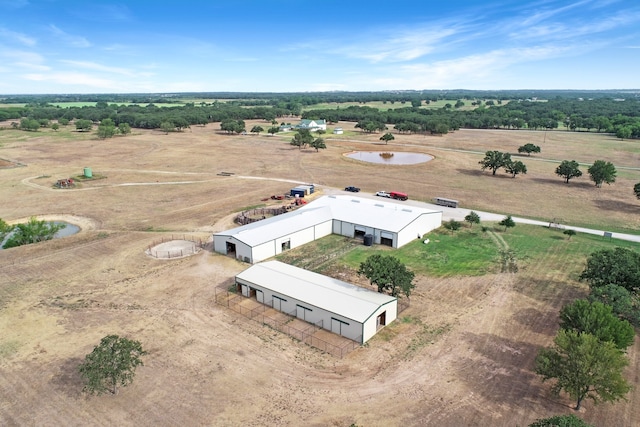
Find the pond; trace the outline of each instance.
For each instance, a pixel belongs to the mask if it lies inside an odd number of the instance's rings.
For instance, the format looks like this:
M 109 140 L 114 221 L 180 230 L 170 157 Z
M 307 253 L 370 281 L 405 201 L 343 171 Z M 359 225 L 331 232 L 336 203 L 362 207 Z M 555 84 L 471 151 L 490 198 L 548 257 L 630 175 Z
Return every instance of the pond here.
M 66 226 L 54 234 L 54 239 L 66 237 L 76 234 L 80 231 L 80 227 L 76 225 L 61 221 L 53 221 L 50 223 L 57 225 L 63 224 Z M 5 243 L 8 239 L 10 237 L 11 233 L 0 243 L 0 250 L 2 250 Z
M 357 151 L 355 152 L 348 153 L 344 156 L 354 159 L 370 163 L 394 165 L 410 165 L 428 162 L 434 157 L 423 153 L 408 152 L 368 151 Z

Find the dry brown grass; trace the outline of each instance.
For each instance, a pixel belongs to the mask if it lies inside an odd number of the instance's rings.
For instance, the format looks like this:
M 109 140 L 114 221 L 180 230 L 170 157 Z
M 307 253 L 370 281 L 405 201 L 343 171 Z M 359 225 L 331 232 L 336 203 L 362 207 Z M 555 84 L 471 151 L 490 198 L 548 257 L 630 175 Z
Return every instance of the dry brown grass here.
M 72 237 L 0 252 L 0 392 L 3 397 L 0 425 L 330 425 L 395 426 L 526 425 L 536 418 L 570 412 L 571 401 L 549 397 L 548 388 L 531 371 L 538 346 L 549 344 L 557 326 L 557 311 L 563 303 L 585 293 L 585 287 L 568 279 L 566 271 L 548 271 L 542 262 L 517 275 L 435 279 L 419 276 L 411 307 L 379 337 L 339 361 L 213 304 L 214 286 L 226 284 L 247 266 L 205 250 L 197 256 L 169 261 L 152 259 L 143 254 L 147 246 L 161 236 L 177 232 L 208 238 L 211 232 L 230 227 L 234 211 L 266 203 L 261 199 L 286 192 L 296 182 L 314 182 L 324 188 L 357 185 L 365 191 L 389 190 L 407 191 L 414 200 L 443 196 L 459 199 L 465 207 L 540 218 L 562 217 L 568 222 L 634 229 L 638 227 L 637 203 L 631 190 L 640 172 L 620 170 L 618 182 L 598 190 L 584 178 L 566 185 L 553 174 L 555 163 L 525 158 L 529 173 L 513 179 L 481 172 L 477 163 L 488 149 L 514 152 L 527 141 L 543 146 L 540 158 L 589 162 L 602 158 L 620 167 L 638 165 L 638 144 L 601 135 L 548 132 L 544 144 L 542 132 L 461 131 L 442 137 L 397 135 L 393 145 L 379 145 L 379 135 L 360 136 L 345 140 L 328 139 L 326 151 L 299 150 L 288 145 L 289 137 L 219 135 L 213 124 L 177 134 L 136 131 L 131 136 L 102 141 L 89 136 L 72 141 L 45 131 L 30 135 L 12 130 L 0 131 L 0 157 L 27 166 L 0 170 L 0 219 L 13 220 L 34 215 L 70 215 L 91 219 L 92 227 Z M 116 333 L 140 340 L 149 353 L 133 384 L 118 395 L 89 398 L 82 394 L 76 366 L 104 335 Z M 588 402 L 580 416 L 597 425 L 636 426 L 640 421 L 640 391 L 634 390 L 626 403 L 596 407 Z M 431 163 L 403 167 L 362 164 L 342 156 L 346 151 L 375 149 L 421 151 L 436 156 Z M 85 165 L 106 178 L 82 183 L 77 190 L 53 190 L 51 185 L 58 179 L 81 174 Z M 629 379 L 637 384 L 639 344 L 630 349 Z M 217 174 L 222 171 L 235 173 L 228 178 Z

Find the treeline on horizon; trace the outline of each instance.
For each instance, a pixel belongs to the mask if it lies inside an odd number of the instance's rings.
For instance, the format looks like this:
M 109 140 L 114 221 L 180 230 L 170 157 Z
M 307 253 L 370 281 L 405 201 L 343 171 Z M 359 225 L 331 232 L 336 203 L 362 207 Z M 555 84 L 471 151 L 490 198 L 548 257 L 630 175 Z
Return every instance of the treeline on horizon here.
M 614 133 L 621 138 L 640 138 L 640 91 L 483 91 L 452 90 L 446 91 L 332 92 L 302 93 L 242 93 L 222 92 L 166 94 L 22 95 L 7 95 L 0 99 L 7 106 L 0 109 L 0 120 L 31 119 L 40 121 L 65 119 L 70 120 L 85 119 L 97 123 L 109 118 L 117 125 L 125 123 L 135 128 L 156 129 L 169 121 L 178 130 L 191 126 L 230 120 L 251 120 L 260 119 L 274 123 L 293 116 L 309 119 L 323 119 L 330 123 L 337 123 L 341 121 L 357 122 L 359 128 L 366 132 L 375 132 L 390 124 L 399 132 L 414 133 L 423 132 L 444 133 L 462 128 L 483 129 L 554 129 L 563 126 L 570 130 Z M 60 107 L 52 104 L 66 102 L 95 102 L 96 106 Z M 364 105 L 339 106 L 339 103 L 355 103 L 362 104 L 373 102 L 388 104 L 394 108 L 376 108 Z M 423 108 L 428 104 L 444 100 L 450 101 L 440 108 Z M 312 108 L 318 104 L 337 103 L 336 109 Z M 173 106 L 159 107 L 163 104 L 174 104 Z M 12 107 L 12 103 L 25 105 Z

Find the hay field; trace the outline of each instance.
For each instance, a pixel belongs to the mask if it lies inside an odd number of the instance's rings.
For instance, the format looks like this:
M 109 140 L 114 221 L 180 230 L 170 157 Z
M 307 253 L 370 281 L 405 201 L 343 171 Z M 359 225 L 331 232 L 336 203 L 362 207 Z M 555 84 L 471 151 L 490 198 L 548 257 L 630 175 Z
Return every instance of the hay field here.
M 143 251 L 161 236 L 179 232 L 208 239 L 213 232 L 230 227 L 233 212 L 271 202 L 262 199 L 288 191 L 296 183 L 316 183 L 322 195 L 353 184 L 367 192 L 398 190 L 424 201 L 436 196 L 456 198 L 467 208 L 545 219 L 559 217 L 572 224 L 600 226 L 618 230 L 638 230 L 638 203 L 630 189 L 640 180 L 640 171 L 619 169 L 618 183 L 596 190 L 585 176 L 566 185 L 553 172 L 557 160 L 574 159 L 588 164 L 599 158 L 630 169 L 638 165 L 638 144 L 601 135 L 549 132 L 543 145 L 541 132 L 491 131 L 460 131 L 441 137 L 397 135 L 393 144 L 381 145 L 377 135 L 360 135 L 338 140 L 327 134 L 327 150 L 299 150 L 287 144 L 292 134 L 282 137 L 221 135 L 215 123 L 174 134 L 135 130 L 133 135 L 102 141 L 91 135 L 71 141 L 46 131 L 30 134 L 13 130 L 0 131 L 0 158 L 26 166 L 0 169 L 0 218 L 10 221 L 41 214 L 83 220 L 84 230 L 76 236 L 0 252 L 0 394 L 0 425 L 111 425 L 320 426 L 425 426 L 527 425 L 536 418 L 572 412 L 570 399 L 555 399 L 531 371 L 538 346 L 549 344 L 557 327 L 557 311 L 566 302 L 587 292 L 570 274 L 579 263 L 559 252 L 519 273 L 436 279 L 420 276 L 409 309 L 379 336 L 341 360 L 322 353 L 268 328 L 261 327 L 214 303 L 214 286 L 224 285 L 247 266 L 206 250 L 195 256 L 168 261 L 149 258 Z M 141 341 L 149 353 L 133 384 L 114 396 L 88 397 L 83 394 L 76 366 L 106 334 L 121 334 Z M 542 146 L 541 160 L 524 159 L 530 173 L 514 178 L 480 171 L 477 163 L 488 149 L 514 152 L 527 141 Z M 627 403 L 599 406 L 586 402 L 580 416 L 596 425 L 636 426 L 640 421 L 640 391 L 633 390 Z M 379 149 L 384 150 L 420 151 L 436 156 L 432 162 L 413 166 L 384 166 L 360 163 L 342 156 L 346 151 Z M 85 181 L 75 190 L 54 190 L 55 180 L 81 174 L 85 166 L 104 179 Z M 638 383 L 640 343 L 629 350 L 631 361 L 626 377 Z

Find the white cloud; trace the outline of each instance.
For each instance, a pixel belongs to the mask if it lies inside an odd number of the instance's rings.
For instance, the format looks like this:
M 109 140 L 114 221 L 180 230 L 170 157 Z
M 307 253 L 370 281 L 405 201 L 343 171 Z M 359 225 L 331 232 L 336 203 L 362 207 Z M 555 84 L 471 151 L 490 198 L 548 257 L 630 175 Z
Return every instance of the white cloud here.
M 92 62 L 87 61 L 67 60 L 60 60 L 60 62 L 74 67 L 87 69 L 112 73 L 124 75 L 131 76 L 135 75 L 135 73 L 128 69 L 117 67 L 112 67 Z
M 50 24 L 49 28 L 54 35 L 61 39 L 66 43 L 72 46 L 82 48 L 87 48 L 93 45 L 84 37 L 71 35 L 67 33 L 55 26 L 56 25 Z
M 30 47 L 36 45 L 37 42 L 35 38 L 30 37 L 22 33 L 12 31 L 5 28 L 0 27 L 0 37 L 1 37 L 16 41 L 22 44 Z
M 45 65 L 29 63 L 20 62 L 16 62 L 12 64 L 12 65 L 35 71 L 48 71 L 52 68 L 50 67 Z
M 94 88 L 107 89 L 113 90 L 121 86 L 119 82 L 106 79 L 99 78 L 89 75 L 81 73 L 50 73 L 44 74 L 34 73 L 30 73 L 23 76 L 26 80 L 42 82 L 49 82 L 62 85 L 77 86 L 86 86 Z
M 390 62 L 401 62 L 414 60 L 429 54 L 433 52 L 450 38 L 460 32 L 460 28 L 455 27 L 447 28 L 440 27 L 431 29 L 417 29 L 409 31 L 405 31 L 401 34 L 397 36 L 383 36 L 377 35 L 370 40 L 366 40 L 341 47 L 336 49 L 331 49 L 332 53 L 343 55 L 352 58 L 364 59 L 374 63 L 385 61 Z

